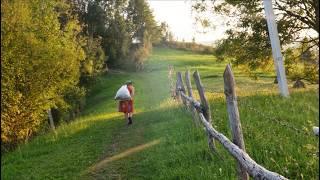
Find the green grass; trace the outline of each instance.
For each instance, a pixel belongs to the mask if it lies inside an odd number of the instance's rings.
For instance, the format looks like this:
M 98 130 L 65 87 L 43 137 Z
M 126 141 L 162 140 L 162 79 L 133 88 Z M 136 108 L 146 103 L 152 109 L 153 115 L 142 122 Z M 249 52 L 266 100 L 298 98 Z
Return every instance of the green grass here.
M 168 65 L 174 65 L 176 71 L 199 70 L 211 107 L 215 128 L 219 131 L 230 137 L 226 107 L 223 91 L 223 82 L 222 75 L 226 64 L 216 62 L 214 56 L 204 55 L 199 55 L 188 52 L 161 48 L 156 48 L 147 63 L 145 72 L 133 73 L 108 74 L 100 78 L 99 82 L 92 91 L 88 99 L 86 108 L 81 117 L 71 123 L 60 126 L 57 131 L 36 138 L 14 151 L 3 156 L 1 162 L 1 179 L 8 179 L 232 179 L 236 179 L 235 160 L 216 142 L 219 156 L 211 153 L 208 148 L 206 136 L 202 128 L 194 126 L 191 114 L 185 111 L 182 106 L 170 99 L 168 75 Z M 309 84 L 308 89 L 300 90 L 290 89 L 291 97 L 286 99 L 278 96 L 277 86 L 273 82 L 275 76 L 271 73 L 262 73 L 257 81 L 249 78 L 239 70 L 234 69 L 237 86 L 239 108 L 246 148 L 249 155 L 258 163 L 291 179 L 319 179 L 319 168 L 318 157 L 314 155 L 318 150 L 318 138 L 311 133 L 313 126 L 319 126 L 319 97 L 317 87 Z M 116 90 L 128 79 L 133 80 L 136 88 L 134 124 L 128 127 L 121 113 L 117 113 L 117 104 L 113 99 Z

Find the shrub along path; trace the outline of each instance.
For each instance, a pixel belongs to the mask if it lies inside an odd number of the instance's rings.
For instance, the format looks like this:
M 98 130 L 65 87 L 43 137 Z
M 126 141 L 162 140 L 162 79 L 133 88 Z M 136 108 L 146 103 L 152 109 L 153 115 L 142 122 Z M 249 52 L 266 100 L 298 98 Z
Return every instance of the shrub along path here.
M 200 128 L 195 128 L 190 115 L 178 106 L 170 97 L 168 74 L 168 65 L 171 64 L 183 71 L 187 68 L 198 69 L 208 93 L 216 128 L 230 137 L 224 97 L 222 75 L 225 64 L 215 62 L 212 56 L 194 54 L 187 52 L 164 49 L 155 49 L 147 64 L 147 71 L 136 73 L 112 73 L 102 77 L 90 94 L 86 108 L 81 117 L 69 124 L 61 125 L 56 131 L 43 136 L 39 136 L 28 143 L 19 147 L 16 151 L 6 154 L 1 160 L 1 179 L 8 179 L 235 179 L 235 161 L 218 144 L 218 150 L 223 158 L 221 159 L 210 153 L 207 144 L 206 136 Z M 282 99 L 275 95 L 277 87 L 272 83 L 274 79 L 272 74 L 262 74 L 260 79 L 256 81 L 247 78 L 239 72 L 235 72 L 239 98 L 239 108 L 247 151 L 258 163 L 289 178 L 305 179 L 317 179 L 319 167 L 317 157 L 313 155 L 317 150 L 317 139 L 308 133 L 311 127 L 319 123 L 319 97 L 314 87 L 304 90 L 291 90 L 293 93 L 290 99 Z M 134 122 L 132 126 L 127 126 L 122 114 L 117 112 L 117 103 L 113 99 L 115 93 L 122 83 L 129 79 L 133 80 L 136 89 Z M 306 134 L 294 130 L 278 124 L 279 121 L 298 128 Z M 281 107 L 281 111 L 274 110 Z

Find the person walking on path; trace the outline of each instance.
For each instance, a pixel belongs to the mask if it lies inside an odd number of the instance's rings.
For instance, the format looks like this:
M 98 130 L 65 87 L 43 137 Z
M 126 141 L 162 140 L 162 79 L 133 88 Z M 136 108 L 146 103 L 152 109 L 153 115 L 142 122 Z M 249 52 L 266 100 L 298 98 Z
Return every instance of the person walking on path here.
M 134 89 L 133 82 L 131 81 L 127 81 L 126 83 L 128 91 L 130 92 L 131 99 L 129 100 L 119 101 L 119 112 L 123 112 L 124 114 L 125 119 L 128 120 L 128 125 L 131 125 L 133 122 L 132 118 L 133 114 L 133 109 L 134 111 L 133 105 Z

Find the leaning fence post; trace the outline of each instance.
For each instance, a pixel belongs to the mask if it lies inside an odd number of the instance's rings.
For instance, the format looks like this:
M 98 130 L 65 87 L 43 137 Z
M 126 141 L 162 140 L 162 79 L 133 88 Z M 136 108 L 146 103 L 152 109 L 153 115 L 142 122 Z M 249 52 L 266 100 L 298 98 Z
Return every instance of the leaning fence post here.
M 205 96 L 204 88 L 203 87 L 201 81 L 200 76 L 197 70 L 193 73 L 193 75 L 197 88 L 200 98 L 202 106 L 202 112 L 207 121 L 212 124 L 211 112 L 210 111 L 210 106 Z M 215 151 L 215 146 L 213 137 L 208 133 L 209 138 L 208 140 L 209 146 L 211 150 Z
M 190 74 L 188 69 L 185 73 L 186 85 L 188 93 L 188 96 L 192 98 L 193 100 L 193 95 L 191 83 L 190 78 Z M 199 125 L 199 123 L 196 117 L 196 110 L 194 106 L 193 106 L 191 102 L 189 103 L 189 107 L 192 113 L 192 115 L 196 125 Z
M 180 87 L 179 83 L 178 74 L 180 72 L 177 72 L 176 86 L 175 91 L 176 95 L 175 95 L 177 100 L 179 101 L 181 98 L 181 94 L 180 96 L 181 91 L 180 93 Z
M 230 127 L 231 127 L 233 142 L 235 144 L 241 149 L 245 152 L 245 146 L 243 138 L 242 130 L 240 120 L 237 102 L 237 98 L 235 90 L 235 83 L 234 76 L 231 69 L 230 65 L 228 64 L 224 72 L 224 91 L 226 98 L 228 114 Z M 238 169 L 237 167 L 238 175 L 238 179 L 245 180 L 249 178 L 247 173 L 244 167 L 242 167 L 239 162 L 238 165 Z
M 182 97 L 180 93 L 183 92 L 185 94 L 186 91 L 183 83 L 182 76 L 181 72 L 177 72 L 177 89 L 179 98 L 181 98 L 184 105 L 188 105 L 186 103 L 186 99 L 185 101 L 184 97 Z
M 176 95 L 175 90 L 173 77 L 174 71 L 174 69 L 172 65 L 169 65 L 168 69 L 169 67 L 168 73 L 168 77 L 170 88 L 171 97 L 175 99 L 176 99 Z

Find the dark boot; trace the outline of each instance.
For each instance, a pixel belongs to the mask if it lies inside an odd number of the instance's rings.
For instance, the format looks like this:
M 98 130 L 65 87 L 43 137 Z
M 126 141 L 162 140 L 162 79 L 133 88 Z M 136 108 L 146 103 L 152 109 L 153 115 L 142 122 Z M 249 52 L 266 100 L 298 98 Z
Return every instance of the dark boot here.
M 128 123 L 129 125 L 132 124 L 132 118 L 130 117 L 128 118 L 129 122 Z

